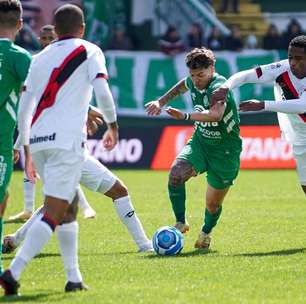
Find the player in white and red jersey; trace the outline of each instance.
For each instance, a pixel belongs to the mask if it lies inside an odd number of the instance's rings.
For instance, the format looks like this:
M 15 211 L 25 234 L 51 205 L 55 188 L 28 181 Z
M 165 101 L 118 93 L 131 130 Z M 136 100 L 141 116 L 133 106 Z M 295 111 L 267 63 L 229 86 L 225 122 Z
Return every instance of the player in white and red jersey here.
M 25 153 L 29 155 L 29 145 L 36 168 L 42 180 L 45 199 L 43 216 L 32 224 L 27 234 L 23 245 L 17 253 L 10 266 L 0 277 L 0 284 L 4 289 L 6 295 L 17 295 L 19 286 L 18 281 L 24 268 L 31 259 L 40 252 L 43 247 L 48 241 L 58 224 L 63 222 L 65 214 L 76 205 L 71 203 L 76 200 L 76 191 L 80 180 L 82 167 L 85 159 L 84 142 L 86 138 L 86 129 L 85 125 L 88 107 L 94 89 L 97 102 L 108 128 L 103 137 L 103 144 L 106 150 L 112 150 L 118 141 L 118 130 L 114 102 L 106 80 L 107 74 L 104 55 L 98 47 L 82 39 L 85 27 L 83 11 L 75 5 L 66 4 L 60 7 L 54 14 L 55 30 L 59 38 L 57 42 L 51 44 L 35 57 L 31 64 L 24 91 L 21 98 L 19 110 L 18 125 L 22 143 L 25 147 Z M 76 258 L 68 270 L 75 280 L 67 282 L 66 291 L 84 289 L 78 263 L 75 245 L 76 243 L 77 228 L 75 224 L 62 233 L 63 239 L 59 238 L 62 255 L 65 263 L 65 257 L 72 253 Z M 117 181 L 113 188 L 112 198 L 118 198 L 120 191 L 115 191 Z M 65 237 L 65 232 L 74 231 L 74 239 Z M 121 189 L 121 183 L 117 187 Z
M 35 208 L 35 181 L 30 181 L 24 173 L 23 185 L 24 199 L 24 207 L 23 211 L 9 217 L 9 221 L 26 220 L 30 218 Z M 49 25 L 45 25 L 40 29 L 38 38 L 42 49 L 46 47 L 51 43 L 57 38 L 53 25 L 47 24 Z M 79 204 L 83 212 L 84 218 L 94 218 L 96 214 L 95 210 L 91 207 L 82 189 L 80 187 L 78 190 Z M 19 140 L 17 139 L 14 146 L 14 162 L 17 162 L 19 158 L 19 151 L 22 147 L 19 146 Z M 89 114 L 94 111 L 91 107 Z
M 221 101 L 227 93 L 228 89 L 232 89 L 247 83 L 263 83 L 274 82 L 274 89 L 275 101 L 264 101 L 260 102 L 255 100 L 246 102 L 240 104 L 240 111 L 254 111 L 263 110 L 278 112 L 278 119 L 282 134 L 286 141 L 292 144 L 297 167 L 297 171 L 302 188 L 306 195 L 306 36 L 303 35 L 293 38 L 289 45 L 288 52 L 288 59 L 274 63 L 257 67 L 253 69 L 239 72 L 231 76 L 225 83 L 223 87 L 214 93 L 213 102 Z

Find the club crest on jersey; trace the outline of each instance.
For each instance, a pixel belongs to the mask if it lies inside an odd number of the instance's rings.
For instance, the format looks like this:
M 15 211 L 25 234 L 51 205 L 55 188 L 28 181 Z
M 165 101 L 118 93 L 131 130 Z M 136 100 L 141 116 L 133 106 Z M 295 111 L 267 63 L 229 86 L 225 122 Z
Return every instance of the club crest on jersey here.
M 206 94 L 203 98 L 203 101 L 204 107 L 208 107 L 209 105 L 209 103 L 207 95 Z

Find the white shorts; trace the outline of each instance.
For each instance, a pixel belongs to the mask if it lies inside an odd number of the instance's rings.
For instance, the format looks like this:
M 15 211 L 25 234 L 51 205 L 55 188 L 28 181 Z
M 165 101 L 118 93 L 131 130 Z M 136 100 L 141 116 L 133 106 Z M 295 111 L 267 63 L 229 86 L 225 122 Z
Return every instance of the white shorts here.
M 45 196 L 50 196 L 61 199 L 66 200 L 70 203 L 72 202 L 76 194 L 77 188 L 80 181 L 81 173 L 85 157 L 82 153 L 69 150 L 59 149 L 47 149 L 32 153 L 32 156 L 36 169 L 42 180 L 43 186 L 43 192 Z
M 81 177 L 80 184 L 95 192 L 99 191 L 103 194 L 111 189 L 115 183 L 118 178 L 109 170 L 97 160 L 93 156 L 87 155 L 85 160 L 83 164 Z
M 293 146 L 293 152 L 296 163 L 297 172 L 299 179 L 301 185 L 306 186 L 306 146 Z

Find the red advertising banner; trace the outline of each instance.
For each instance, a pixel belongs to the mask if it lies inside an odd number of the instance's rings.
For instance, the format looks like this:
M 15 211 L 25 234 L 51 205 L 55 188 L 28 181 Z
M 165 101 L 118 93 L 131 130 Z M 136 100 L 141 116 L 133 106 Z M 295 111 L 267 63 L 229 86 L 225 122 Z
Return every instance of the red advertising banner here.
M 295 168 L 295 162 L 292 155 L 292 147 L 280 137 L 280 131 L 278 126 L 241 126 L 241 135 L 243 139 L 243 150 L 241 154 L 241 169 L 270 169 Z M 151 169 L 169 169 L 175 157 L 181 150 L 187 141 L 191 136 L 193 131 L 193 127 L 177 126 L 170 126 L 164 128 L 151 165 Z

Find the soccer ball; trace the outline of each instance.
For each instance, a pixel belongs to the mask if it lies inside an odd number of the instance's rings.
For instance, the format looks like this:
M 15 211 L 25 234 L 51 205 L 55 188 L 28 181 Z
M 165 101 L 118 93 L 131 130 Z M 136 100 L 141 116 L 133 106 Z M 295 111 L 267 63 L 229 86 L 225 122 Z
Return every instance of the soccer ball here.
M 182 249 L 184 245 L 184 238 L 182 233 L 174 227 L 166 226 L 160 228 L 154 233 L 152 243 L 153 241 L 153 247 L 155 252 L 159 255 L 174 255 L 179 253 Z

